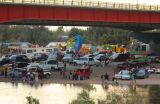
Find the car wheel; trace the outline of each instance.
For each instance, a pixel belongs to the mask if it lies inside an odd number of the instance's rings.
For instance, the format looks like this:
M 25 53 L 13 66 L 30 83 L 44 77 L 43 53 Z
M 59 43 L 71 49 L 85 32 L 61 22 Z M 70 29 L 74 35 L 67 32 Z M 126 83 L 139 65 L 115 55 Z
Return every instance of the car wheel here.
M 50 68 L 52 69 L 50 70 L 55 71 L 55 68 L 53 67 Z
M 147 78 L 145 77 L 147 76 L 143 76 L 143 79 Z
M 74 64 L 76 67 L 78 65 L 75 61 Z
M 50 74 L 46 74 L 45 77 L 45 78 L 49 79 L 50 78 Z

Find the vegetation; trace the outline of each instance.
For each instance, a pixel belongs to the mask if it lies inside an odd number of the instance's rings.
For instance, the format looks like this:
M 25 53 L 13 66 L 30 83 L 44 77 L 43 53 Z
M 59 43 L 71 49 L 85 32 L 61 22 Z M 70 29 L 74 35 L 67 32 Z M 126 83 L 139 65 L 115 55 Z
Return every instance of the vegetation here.
M 91 27 L 86 30 L 81 30 L 76 28 L 72 28 L 69 32 L 68 35 L 69 33 L 69 37 L 72 37 L 79 33 L 81 33 L 81 35 L 82 35 L 85 42 L 85 43 L 89 43 L 97 45 L 98 43 L 99 45 L 106 44 L 121 44 L 126 45 L 130 43 L 130 35 L 129 37 L 130 31 L 123 30 L 119 29 L 116 29 L 104 27 Z
M 103 100 L 98 100 L 98 104 L 147 104 L 147 103 L 144 99 L 144 98 L 143 94 L 141 94 L 133 90 L 128 90 L 130 89 L 119 87 L 121 86 L 116 86 L 115 88 L 113 85 L 111 89 L 108 89 L 106 98 Z M 93 104 L 97 103 L 95 101 L 95 99 L 91 99 L 89 95 L 89 92 L 93 90 L 94 89 L 95 91 L 95 88 L 91 85 L 87 85 L 87 87 L 83 89 L 83 90 L 79 95 L 78 93 L 77 99 L 73 100 L 70 104 Z
M 138 92 L 131 90 L 130 90 L 123 88 L 117 86 L 115 90 L 113 87 L 113 90 L 111 90 L 107 91 L 107 95 L 105 100 L 100 100 L 99 99 L 98 104 L 146 104 L 146 102 L 144 102 L 144 96 L 139 94 Z
M 66 41 L 66 38 L 63 38 L 64 35 L 68 35 L 69 37 L 70 38 L 76 36 L 77 34 L 81 34 L 83 38 L 84 43 L 89 43 L 97 45 L 106 44 L 122 44 L 127 45 L 130 41 L 130 35 L 129 37 L 130 31 L 120 30 L 122 29 L 117 29 L 102 27 L 90 27 L 85 30 L 80 29 L 76 28 L 73 28 L 69 31 L 64 31 L 63 27 L 60 27 L 56 30 L 50 31 L 47 27 L 41 26 L 36 26 L 14 25 L 0 25 L 0 41 L 5 42 L 21 42 L 19 41 L 34 43 L 42 45 L 46 45 L 47 44 L 51 41 Z
M 160 86 L 158 85 L 152 85 L 154 86 L 150 86 L 149 89 L 149 96 L 150 94 L 149 99 L 149 104 L 160 104 L 160 97 L 159 99 L 160 93 L 159 94 L 160 90 Z
M 146 93 L 141 92 L 143 93 L 141 93 L 134 90 L 136 89 L 129 89 L 124 87 L 118 86 L 109 86 L 107 91 L 106 94 L 106 98 L 103 100 L 98 100 L 98 104 L 147 104 L 155 102 L 154 103 L 154 104 L 158 104 L 159 102 L 160 101 L 155 101 L 155 99 L 152 99 L 152 96 L 149 100 L 149 102 L 148 102 L 147 98 Z M 84 85 L 82 92 L 78 94 L 77 99 L 75 99 L 69 104 L 96 104 L 96 100 L 91 98 L 89 93 L 92 91 L 96 90 L 94 86 L 92 85 L 86 84 L 88 85 Z M 26 96 L 27 102 L 26 104 L 40 104 L 39 100 L 35 98 L 31 97 L 33 96 L 28 96 L 27 98 Z M 152 93 L 150 94 L 155 96 L 157 95 L 153 94 L 152 90 L 149 90 L 149 93 Z M 154 93 L 159 93 L 156 91 L 154 91 Z M 156 102 L 158 103 L 155 103 Z
M 90 85 L 88 84 L 83 87 L 83 91 L 82 92 L 78 94 L 77 99 L 73 100 L 70 104 L 95 104 L 95 101 L 94 103 L 93 99 L 90 98 L 89 92 L 93 90 L 94 90 L 96 89 L 92 86 L 94 85 Z
M 40 104 L 38 99 L 34 98 L 31 96 L 27 96 L 26 99 L 27 99 L 27 103 L 25 104 Z

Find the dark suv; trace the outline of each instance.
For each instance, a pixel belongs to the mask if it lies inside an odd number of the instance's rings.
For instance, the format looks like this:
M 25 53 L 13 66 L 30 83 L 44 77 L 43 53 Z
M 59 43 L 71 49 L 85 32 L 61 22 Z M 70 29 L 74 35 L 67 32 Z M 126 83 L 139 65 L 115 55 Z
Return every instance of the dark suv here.
M 32 59 L 32 61 L 43 61 L 47 60 L 48 56 L 46 54 L 42 53 L 35 53 Z

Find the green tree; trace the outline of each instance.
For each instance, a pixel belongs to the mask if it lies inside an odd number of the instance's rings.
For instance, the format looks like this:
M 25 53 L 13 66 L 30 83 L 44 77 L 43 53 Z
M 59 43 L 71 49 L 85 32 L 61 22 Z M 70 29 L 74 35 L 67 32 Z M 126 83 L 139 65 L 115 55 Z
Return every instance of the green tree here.
M 73 100 L 70 104 L 95 104 L 95 101 L 94 103 L 93 99 L 90 98 L 89 92 L 93 90 L 94 90 L 96 89 L 92 86 L 94 85 L 92 85 L 86 84 L 88 85 L 84 85 L 83 90 L 82 92 L 78 94 L 77 99 Z
M 69 31 L 68 36 L 69 34 L 69 38 L 74 37 L 78 34 L 82 34 L 80 35 L 84 34 L 84 30 L 76 28 L 73 28 Z

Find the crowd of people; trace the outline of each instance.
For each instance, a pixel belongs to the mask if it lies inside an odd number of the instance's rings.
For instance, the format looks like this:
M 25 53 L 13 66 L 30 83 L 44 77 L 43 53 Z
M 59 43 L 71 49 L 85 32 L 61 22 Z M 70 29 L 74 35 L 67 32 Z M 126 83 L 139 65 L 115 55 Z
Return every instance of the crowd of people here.
M 17 68 L 16 65 L 15 65 L 11 67 L 8 66 L 10 65 L 5 64 L 7 65 L 3 65 L 2 69 L 1 67 L 0 76 L 4 77 L 3 76 L 6 78 L 11 78 L 12 81 L 20 81 L 30 83 L 37 82 L 38 84 L 39 80 L 41 83 L 44 76 L 43 74 L 43 70 L 41 70 L 41 69 L 37 67 L 38 68 L 34 71 L 25 69 L 26 68 Z

